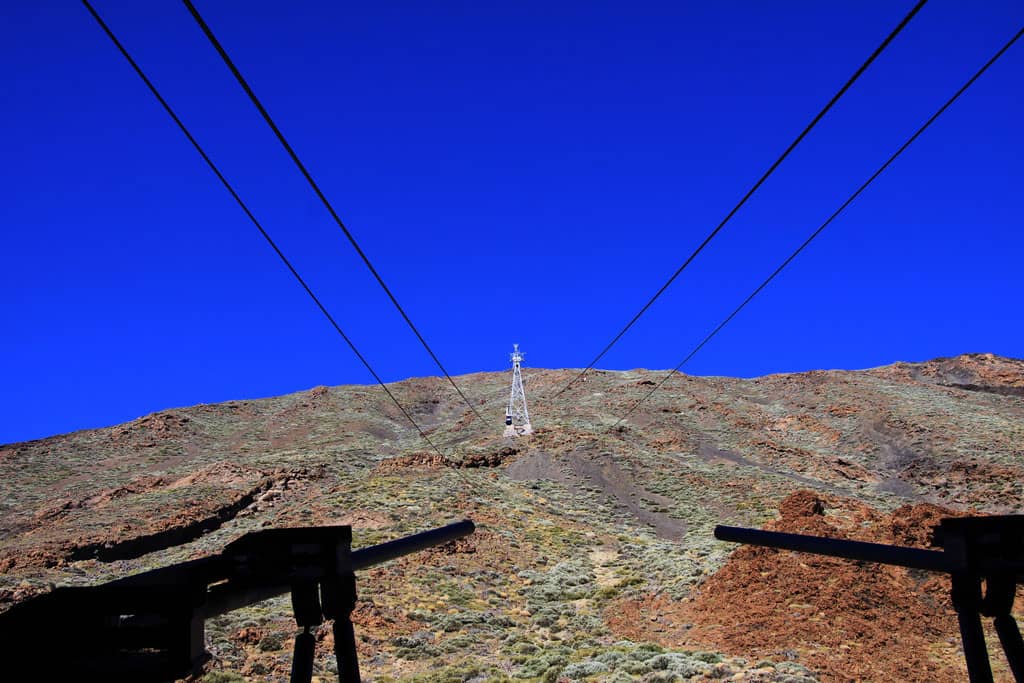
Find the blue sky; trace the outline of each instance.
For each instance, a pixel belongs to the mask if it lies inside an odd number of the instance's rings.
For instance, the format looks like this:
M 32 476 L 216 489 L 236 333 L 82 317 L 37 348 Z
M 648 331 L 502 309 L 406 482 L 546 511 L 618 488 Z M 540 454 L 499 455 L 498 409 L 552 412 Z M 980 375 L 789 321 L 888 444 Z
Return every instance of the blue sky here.
M 509 346 L 518 341 L 534 367 L 584 367 L 676 268 L 906 13 L 909 2 L 442 3 L 206 2 L 196 3 L 417 325 L 453 374 L 506 369 Z M 43 1 L 4 6 L 0 42 L 7 71 L 0 110 L 5 135 L 1 206 L 4 264 L 0 272 L 0 443 L 113 424 L 167 407 L 274 395 L 321 385 L 372 382 L 80 4 Z M 747 376 L 819 368 L 858 368 L 972 351 L 1024 357 L 1024 235 L 1024 45 L 1017 45 L 748 308 L 685 368 L 691 373 Z M 1021 2 L 932 0 L 709 247 L 599 366 L 612 369 L 672 367 L 1024 23 Z M 280 148 L 180 3 L 96 0 L 97 8 L 381 375 L 389 381 L 438 372 Z

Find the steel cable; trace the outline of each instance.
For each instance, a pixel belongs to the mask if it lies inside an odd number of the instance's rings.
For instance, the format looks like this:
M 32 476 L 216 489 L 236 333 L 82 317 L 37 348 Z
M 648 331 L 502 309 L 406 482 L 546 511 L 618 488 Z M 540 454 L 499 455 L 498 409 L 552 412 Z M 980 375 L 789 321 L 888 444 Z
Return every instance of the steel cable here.
M 337 213 L 334 208 L 248 83 L 203 18 L 190 0 L 182 0 L 192 16 L 272 131 L 331 216 L 412 331 L 451 385 L 474 414 L 483 421 L 483 417 L 458 386 L 403 308 Z
M 724 227 L 739 210 L 835 104 L 904 28 L 928 0 L 919 0 L 910 11 L 882 42 L 806 127 L 755 183 L 725 217 L 705 238 L 683 263 L 593 360 L 573 379 L 552 397 L 558 397 L 578 381 L 598 363 L 668 288 Z
M 353 342 L 336 321 L 254 215 L 229 182 L 143 71 L 92 6 L 87 0 L 82 0 L 83 4 L 151 92 L 196 150 L 243 211 L 340 336 L 393 402 L 416 429 L 421 437 L 444 459 L 444 454 L 431 440 L 406 409 L 397 399 Z
M 716 327 L 675 367 L 667 374 L 643 397 L 632 406 L 610 429 L 617 427 L 645 401 L 659 389 L 687 363 L 745 307 L 808 246 L 877 178 L 983 74 L 1024 34 L 1024 26 L 997 52 L 921 126 L 827 219 L 793 252 L 736 308 Z

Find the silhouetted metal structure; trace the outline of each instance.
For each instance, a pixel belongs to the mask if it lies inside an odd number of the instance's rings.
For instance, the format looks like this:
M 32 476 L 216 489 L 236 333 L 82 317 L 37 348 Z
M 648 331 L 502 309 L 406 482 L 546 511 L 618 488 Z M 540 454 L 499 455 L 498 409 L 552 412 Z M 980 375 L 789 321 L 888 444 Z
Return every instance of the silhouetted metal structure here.
M 199 671 L 207 656 L 204 643 L 204 620 L 290 591 L 294 615 L 301 632 L 296 636 L 291 675 L 293 683 L 310 682 L 313 670 L 315 638 L 312 629 L 326 620 L 332 620 L 339 681 L 349 683 L 360 681 L 354 633 L 350 616 L 356 601 L 355 571 L 472 534 L 475 525 L 467 520 L 352 552 L 350 526 L 332 526 L 266 530 L 246 535 L 227 545 L 220 554 L 146 572 L 93 587 L 63 587 L 20 604 L 0 616 L 0 646 L 9 669 L 24 669 L 25 665 L 55 679 L 122 681 L 168 681 Z
M 1017 584 L 1024 583 L 1024 515 L 980 517 L 946 518 L 935 528 L 935 541 L 943 550 L 931 550 L 717 525 L 714 535 L 720 540 L 757 545 L 950 574 L 952 582 L 952 601 L 957 613 L 966 661 L 971 683 L 990 683 L 993 679 L 980 615 L 991 616 L 1016 682 L 1024 683 L 1024 641 L 1012 613 Z

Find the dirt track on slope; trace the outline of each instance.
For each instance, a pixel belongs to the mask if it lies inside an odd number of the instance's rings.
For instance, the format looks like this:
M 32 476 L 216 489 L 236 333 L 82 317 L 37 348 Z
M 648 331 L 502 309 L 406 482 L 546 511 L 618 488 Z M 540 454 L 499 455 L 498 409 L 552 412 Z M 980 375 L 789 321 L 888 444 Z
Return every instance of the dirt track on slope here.
M 588 484 L 599 489 L 615 508 L 626 511 L 641 523 L 652 528 L 658 537 L 668 540 L 682 540 L 687 532 L 687 525 L 683 522 L 661 513 L 642 507 L 641 500 L 656 505 L 667 505 L 673 503 L 671 499 L 648 491 L 636 483 L 634 477 L 607 455 L 589 456 L 574 452 L 556 458 L 544 451 L 537 450 L 520 458 L 508 467 L 507 475 L 514 480 L 521 481 L 548 479 L 561 483 L 576 491 L 583 485 Z

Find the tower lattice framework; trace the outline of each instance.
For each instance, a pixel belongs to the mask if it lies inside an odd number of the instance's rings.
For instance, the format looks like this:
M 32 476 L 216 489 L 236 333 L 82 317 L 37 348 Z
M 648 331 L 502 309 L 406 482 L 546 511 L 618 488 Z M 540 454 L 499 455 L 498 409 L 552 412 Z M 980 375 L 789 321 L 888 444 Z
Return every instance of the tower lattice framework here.
M 513 437 L 532 433 L 525 393 L 521 372 L 521 365 L 524 355 L 519 349 L 518 344 L 514 344 L 514 349 L 510 357 L 513 368 L 512 384 L 509 401 L 506 412 L 504 436 Z

